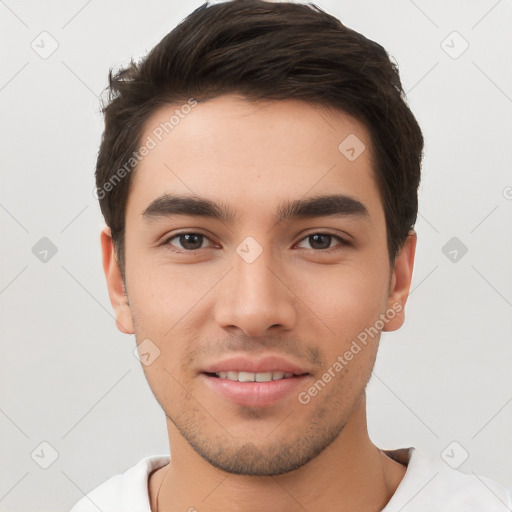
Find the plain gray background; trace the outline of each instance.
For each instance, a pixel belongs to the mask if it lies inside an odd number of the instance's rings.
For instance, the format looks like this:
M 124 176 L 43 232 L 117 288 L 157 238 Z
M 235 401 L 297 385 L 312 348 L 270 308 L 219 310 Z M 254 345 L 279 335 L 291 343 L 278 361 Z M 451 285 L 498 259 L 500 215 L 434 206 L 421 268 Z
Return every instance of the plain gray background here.
M 1 138 L 0 218 L 2 238 L 0 258 L 1 371 L 0 418 L 1 440 L 0 511 L 66 511 L 87 492 L 115 474 L 126 470 L 147 455 L 168 453 L 165 419 L 145 380 L 139 361 L 133 354 L 135 339 L 116 330 L 101 265 L 99 235 L 103 220 L 93 193 L 95 160 L 103 127 L 98 96 L 107 84 L 108 67 L 127 63 L 131 56 L 141 57 L 201 2 L 168 0 L 124 1 L 0 1 L 2 67 L 0 77 Z M 454 464 L 469 455 L 459 470 L 488 476 L 512 488 L 512 387 L 511 382 L 512 242 L 512 61 L 512 1 L 319 0 L 317 4 L 351 27 L 383 45 L 398 63 L 410 105 L 424 132 L 426 143 L 417 230 L 419 238 L 412 294 L 407 305 L 407 324 L 398 332 L 383 335 L 378 361 L 368 389 L 369 428 L 372 439 L 381 449 L 416 446 Z

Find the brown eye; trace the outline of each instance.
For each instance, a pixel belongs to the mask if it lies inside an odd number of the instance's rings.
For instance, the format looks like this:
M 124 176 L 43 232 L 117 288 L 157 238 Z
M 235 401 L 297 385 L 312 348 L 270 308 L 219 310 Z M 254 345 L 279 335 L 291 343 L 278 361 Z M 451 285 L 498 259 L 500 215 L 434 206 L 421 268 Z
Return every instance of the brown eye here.
M 208 239 L 206 236 L 199 233 L 180 233 L 169 238 L 165 243 L 170 245 L 178 249 L 186 251 L 192 251 L 197 250 L 203 248 L 203 242 Z M 179 245 L 177 245 L 172 241 L 176 241 Z
M 302 247 L 307 249 L 322 250 L 336 249 L 337 245 L 340 248 L 346 245 L 348 245 L 347 242 L 338 236 L 326 233 L 315 233 L 309 235 L 302 239 L 300 243 L 307 241 L 310 247 Z M 339 243 L 331 247 L 331 245 L 335 239 Z
M 331 235 L 321 234 L 315 234 L 308 237 L 310 244 L 314 249 L 325 249 L 329 248 L 333 237 Z

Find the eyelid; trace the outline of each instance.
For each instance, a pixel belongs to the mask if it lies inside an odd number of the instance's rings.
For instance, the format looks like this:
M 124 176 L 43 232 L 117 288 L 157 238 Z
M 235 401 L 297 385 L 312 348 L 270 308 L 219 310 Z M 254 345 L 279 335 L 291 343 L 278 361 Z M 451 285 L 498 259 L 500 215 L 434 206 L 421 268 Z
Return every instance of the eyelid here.
M 301 236 L 300 240 L 301 240 L 309 236 L 316 234 L 321 234 L 333 236 L 343 240 L 347 243 L 351 243 L 350 242 L 352 238 L 348 233 L 341 233 L 337 230 L 333 230 L 330 228 L 312 228 L 314 229 L 309 229 L 299 235 Z

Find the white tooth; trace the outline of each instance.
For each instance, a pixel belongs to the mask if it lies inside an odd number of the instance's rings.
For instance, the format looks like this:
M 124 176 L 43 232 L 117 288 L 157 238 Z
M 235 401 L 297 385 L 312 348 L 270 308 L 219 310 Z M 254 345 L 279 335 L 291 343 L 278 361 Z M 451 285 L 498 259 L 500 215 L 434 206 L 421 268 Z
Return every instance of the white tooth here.
M 256 373 L 255 380 L 257 382 L 267 382 L 272 381 L 272 372 L 259 372 L 261 373 Z
M 230 371 L 222 371 L 217 373 L 218 377 L 234 381 L 247 382 L 269 382 L 273 380 L 280 380 L 280 379 L 293 377 L 293 373 L 289 372 L 275 371 L 277 372 L 257 372 L 259 373 L 240 371 L 242 372 Z
M 246 372 L 242 371 L 238 373 L 238 380 L 241 382 L 254 382 L 256 374 L 252 372 Z

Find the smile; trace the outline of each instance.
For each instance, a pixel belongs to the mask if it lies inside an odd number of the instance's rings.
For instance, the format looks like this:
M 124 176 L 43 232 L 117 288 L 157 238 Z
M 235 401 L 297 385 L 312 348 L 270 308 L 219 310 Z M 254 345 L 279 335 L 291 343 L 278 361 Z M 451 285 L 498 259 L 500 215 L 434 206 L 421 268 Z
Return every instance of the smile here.
M 277 371 L 271 372 L 257 372 L 259 373 L 243 371 L 222 371 L 212 374 L 215 376 L 222 379 L 226 379 L 231 381 L 246 382 L 267 382 L 289 378 L 293 377 L 295 375 L 290 372 Z

